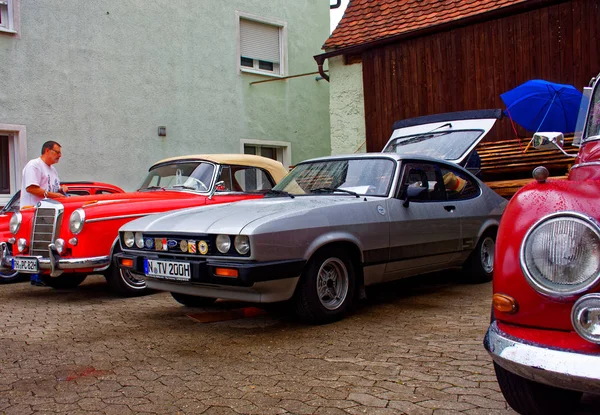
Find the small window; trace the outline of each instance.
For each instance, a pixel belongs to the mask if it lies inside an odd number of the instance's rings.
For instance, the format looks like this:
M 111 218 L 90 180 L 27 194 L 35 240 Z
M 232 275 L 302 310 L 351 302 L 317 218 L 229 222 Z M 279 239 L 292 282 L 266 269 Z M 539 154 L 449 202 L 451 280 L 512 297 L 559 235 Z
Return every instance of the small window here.
M 445 196 L 444 192 L 442 179 L 440 171 L 435 165 L 426 163 L 409 163 L 404 166 L 402 185 L 400 194 L 400 198 L 404 198 L 408 188 L 413 187 L 423 190 L 412 198 L 413 201 L 438 201 L 445 200 Z
M 15 0 L 0 0 L 0 31 L 4 31 L 13 32 L 15 31 L 15 27 L 13 13 L 14 4 L 13 4 Z
M 283 75 L 283 53 L 284 47 L 283 43 L 284 35 L 283 37 L 284 26 L 280 25 L 267 23 L 240 17 L 239 22 L 240 66 L 242 71 L 279 75 Z
M 241 166 L 223 166 L 219 180 L 220 181 L 224 182 L 217 186 L 217 190 L 222 191 L 247 192 L 257 192 L 269 190 L 275 185 L 275 183 L 268 173 L 261 169 L 253 167 Z

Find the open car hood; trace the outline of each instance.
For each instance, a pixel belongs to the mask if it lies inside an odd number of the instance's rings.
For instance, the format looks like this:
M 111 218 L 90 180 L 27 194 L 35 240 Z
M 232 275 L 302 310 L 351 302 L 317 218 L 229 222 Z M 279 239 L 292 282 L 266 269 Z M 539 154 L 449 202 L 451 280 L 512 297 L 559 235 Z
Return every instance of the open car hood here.
M 405 155 L 423 155 L 445 160 L 462 165 L 470 153 L 492 128 L 497 120 L 502 117 L 502 112 L 499 108 L 490 110 L 475 110 L 438 114 L 407 119 L 396 122 L 393 127 L 393 132 L 383 151 Z

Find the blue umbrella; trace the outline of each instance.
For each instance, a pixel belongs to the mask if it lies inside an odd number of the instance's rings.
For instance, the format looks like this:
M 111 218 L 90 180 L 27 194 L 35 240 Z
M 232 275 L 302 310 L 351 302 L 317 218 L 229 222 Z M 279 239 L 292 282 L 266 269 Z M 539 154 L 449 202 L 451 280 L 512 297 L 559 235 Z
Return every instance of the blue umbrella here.
M 574 132 L 582 95 L 574 86 L 554 83 L 543 80 L 530 80 L 500 95 L 507 107 L 506 112 L 509 117 L 529 131 L 553 131 L 565 133 Z

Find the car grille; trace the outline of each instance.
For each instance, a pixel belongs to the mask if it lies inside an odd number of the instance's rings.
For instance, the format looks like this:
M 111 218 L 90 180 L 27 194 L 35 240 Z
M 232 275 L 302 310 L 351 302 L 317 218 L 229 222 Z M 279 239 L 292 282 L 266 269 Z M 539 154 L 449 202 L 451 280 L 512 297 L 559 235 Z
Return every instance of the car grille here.
M 64 209 L 61 203 L 49 200 L 42 200 L 36 209 L 32 225 L 32 229 L 30 249 L 30 255 L 37 256 L 48 257 L 48 245 L 54 241 L 56 237 L 57 231 L 60 227 Z

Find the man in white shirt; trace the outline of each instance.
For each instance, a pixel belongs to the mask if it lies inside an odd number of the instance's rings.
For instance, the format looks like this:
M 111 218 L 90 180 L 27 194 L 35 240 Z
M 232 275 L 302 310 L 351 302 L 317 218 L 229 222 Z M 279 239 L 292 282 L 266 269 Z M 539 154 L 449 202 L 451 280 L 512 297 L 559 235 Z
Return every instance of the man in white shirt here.
M 29 161 L 23 169 L 20 206 L 34 206 L 40 201 L 45 198 L 50 198 L 55 199 L 64 197 L 68 189 L 66 186 L 60 184 L 58 173 L 52 165 L 58 163 L 62 154 L 60 144 L 54 141 L 48 141 L 43 144 L 40 157 Z

